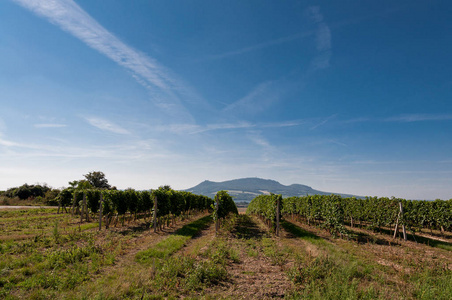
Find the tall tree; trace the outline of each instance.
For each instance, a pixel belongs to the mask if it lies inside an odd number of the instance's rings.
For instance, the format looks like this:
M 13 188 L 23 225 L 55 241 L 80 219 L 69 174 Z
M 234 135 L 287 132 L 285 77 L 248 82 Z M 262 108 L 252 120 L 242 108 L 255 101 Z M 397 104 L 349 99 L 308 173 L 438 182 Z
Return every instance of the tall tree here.
M 104 173 L 99 171 L 94 171 L 89 173 L 84 175 L 84 176 L 86 179 L 94 188 L 107 189 L 111 188 L 111 187 L 106 178 Z

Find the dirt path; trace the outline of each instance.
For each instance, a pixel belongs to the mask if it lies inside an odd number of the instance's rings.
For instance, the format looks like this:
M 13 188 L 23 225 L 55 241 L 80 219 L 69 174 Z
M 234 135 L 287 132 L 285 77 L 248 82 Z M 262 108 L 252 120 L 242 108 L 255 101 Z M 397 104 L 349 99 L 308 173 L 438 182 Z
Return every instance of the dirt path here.
M 32 209 L 49 208 L 58 208 L 55 206 L 2 206 L 4 205 L 0 206 L 0 210 L 15 209 Z
M 214 288 L 213 293 L 217 293 L 227 298 L 246 299 L 260 299 L 283 298 L 288 290 L 293 286 L 280 266 L 273 265 L 270 259 L 264 254 L 262 244 L 262 239 L 267 236 L 267 231 L 261 227 L 258 220 L 244 215 L 239 221 L 233 234 L 228 240 L 232 247 L 236 248 L 239 254 L 239 263 L 231 263 L 226 269 L 231 276 L 230 281 L 219 287 Z

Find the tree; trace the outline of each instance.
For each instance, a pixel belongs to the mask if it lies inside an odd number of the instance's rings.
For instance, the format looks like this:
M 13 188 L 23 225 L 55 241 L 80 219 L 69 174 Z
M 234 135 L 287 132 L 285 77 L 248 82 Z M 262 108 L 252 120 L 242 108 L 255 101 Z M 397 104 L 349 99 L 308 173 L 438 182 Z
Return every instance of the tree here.
M 90 189 L 95 187 L 87 180 L 79 180 L 78 182 L 77 180 L 77 185 L 76 190 L 85 190 Z
M 110 189 L 111 187 L 106 178 L 104 173 L 99 171 L 94 171 L 89 173 L 84 175 L 84 176 L 89 183 L 95 188 L 104 189 Z

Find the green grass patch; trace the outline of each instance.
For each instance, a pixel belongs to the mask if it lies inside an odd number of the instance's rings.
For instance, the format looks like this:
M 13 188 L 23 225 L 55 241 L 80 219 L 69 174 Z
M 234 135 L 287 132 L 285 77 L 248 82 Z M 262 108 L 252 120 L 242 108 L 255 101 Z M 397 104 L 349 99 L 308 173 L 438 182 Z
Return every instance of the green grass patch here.
M 151 248 L 138 252 L 135 257 L 136 261 L 143 263 L 147 263 L 152 262 L 152 258 L 166 258 L 182 248 L 185 244 L 190 239 L 203 229 L 207 227 L 210 222 L 212 222 L 212 216 L 206 216 L 191 223 L 184 226 L 173 234 L 169 236 Z
M 45 208 L 35 207 L 37 208 L 23 209 L 4 210 L 0 210 L 0 218 L 9 218 L 23 216 L 41 215 L 44 214 L 55 213 L 57 212 L 57 208 Z
M 284 219 L 281 223 L 282 227 L 287 231 L 295 236 L 299 238 L 307 241 L 315 245 L 322 246 L 327 246 L 328 244 L 325 240 L 318 236 L 299 227 L 292 223 L 285 220 Z
M 262 241 L 263 251 L 266 256 L 270 258 L 273 265 L 276 265 L 281 267 L 285 265 L 287 262 L 290 250 L 288 248 L 284 248 L 277 245 L 274 239 L 270 238 L 263 238 Z

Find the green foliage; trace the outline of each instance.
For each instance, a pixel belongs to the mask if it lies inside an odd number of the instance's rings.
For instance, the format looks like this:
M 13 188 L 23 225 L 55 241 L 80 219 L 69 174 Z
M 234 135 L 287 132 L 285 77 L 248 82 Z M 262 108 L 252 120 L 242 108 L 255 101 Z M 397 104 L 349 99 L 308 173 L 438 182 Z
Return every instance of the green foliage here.
M 260 195 L 253 199 L 250 203 L 247 209 L 247 214 L 253 214 L 257 215 L 270 222 L 273 227 L 276 225 L 277 215 L 277 201 L 280 200 L 280 214 L 283 210 L 284 205 L 282 199 L 281 195 L 270 194 L 272 195 Z
M 84 175 L 84 176 L 93 188 L 104 189 L 108 189 L 111 187 L 106 178 L 104 173 L 99 171 L 94 171 L 89 173 Z
M 5 191 L 4 195 L 10 198 L 17 197 L 21 200 L 25 200 L 32 197 L 34 198 L 39 197 L 44 197 L 45 195 L 51 188 L 44 184 L 45 185 L 32 185 L 24 184 L 23 186 L 11 188 L 6 191 Z
M 413 230 L 424 228 L 437 229 L 452 230 L 452 200 L 444 201 L 440 200 L 428 201 L 407 200 L 395 198 L 378 197 L 368 197 L 364 199 L 350 198 L 342 198 L 336 195 L 325 196 L 319 195 L 313 195 L 304 197 L 290 197 L 284 199 L 283 212 L 285 215 L 292 214 L 302 216 L 307 220 L 319 222 L 333 233 L 348 234 L 344 227 L 344 222 L 364 223 L 371 229 L 375 229 L 385 227 L 393 227 L 396 222 L 399 215 L 399 202 L 403 204 L 404 215 L 399 217 L 399 223 L 407 226 Z
M 44 198 L 46 204 L 52 206 L 57 206 L 59 201 L 58 195 L 60 194 L 60 190 L 56 189 L 50 189 L 45 193 Z
M 140 198 L 138 193 L 140 193 L 130 188 L 124 191 L 125 198 L 127 205 L 128 211 L 131 213 L 137 213 L 137 210 Z
M 219 218 L 224 218 L 230 214 L 230 213 L 234 214 L 238 214 L 238 210 L 232 198 L 225 190 L 217 192 L 215 199 L 216 203 L 218 203 L 217 216 Z
M 62 190 L 57 197 L 57 200 L 60 202 L 61 206 L 65 207 L 70 205 L 72 201 L 73 197 L 73 189 L 69 188 L 65 188 L 67 189 Z
M 148 191 L 145 191 L 138 193 L 138 201 L 137 210 L 140 212 L 150 211 L 153 207 L 154 206 L 154 202 L 152 198 L 151 193 Z
M 201 195 L 196 195 L 188 192 L 182 191 L 176 191 L 172 189 L 168 186 L 162 186 L 155 190 L 152 191 L 152 199 L 154 196 L 157 200 L 157 217 L 164 216 L 170 214 L 176 215 L 180 215 L 181 212 L 186 211 L 190 209 L 201 210 L 210 209 L 213 202 L 211 198 Z
M 112 198 L 113 197 L 112 194 L 117 191 L 111 191 L 103 190 L 102 193 L 103 198 L 102 207 L 102 211 L 104 215 L 110 215 L 114 213 L 115 211 L 115 207 Z
M 100 194 L 101 194 L 99 190 L 95 190 L 91 189 L 85 192 L 86 194 L 87 205 L 91 212 L 96 213 L 97 213 L 99 208 Z

